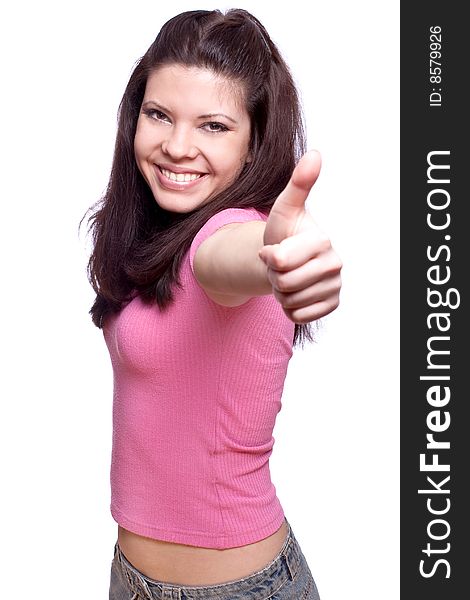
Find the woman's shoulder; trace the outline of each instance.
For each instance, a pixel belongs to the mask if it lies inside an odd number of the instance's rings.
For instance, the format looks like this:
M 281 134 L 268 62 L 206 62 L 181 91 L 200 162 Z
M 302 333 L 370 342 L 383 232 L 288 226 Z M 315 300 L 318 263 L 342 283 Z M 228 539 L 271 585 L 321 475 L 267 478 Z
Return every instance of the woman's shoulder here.
M 268 218 L 268 214 L 259 209 L 252 207 L 231 207 L 220 210 L 206 221 L 206 224 L 210 222 L 222 222 L 226 223 L 233 222 L 255 220 L 265 220 Z
M 230 207 L 219 211 L 206 220 L 206 221 L 197 232 L 193 239 L 198 240 L 202 237 L 206 238 L 219 228 L 230 223 L 236 223 L 247 222 L 255 220 L 267 220 L 268 214 L 260 210 L 253 207 Z

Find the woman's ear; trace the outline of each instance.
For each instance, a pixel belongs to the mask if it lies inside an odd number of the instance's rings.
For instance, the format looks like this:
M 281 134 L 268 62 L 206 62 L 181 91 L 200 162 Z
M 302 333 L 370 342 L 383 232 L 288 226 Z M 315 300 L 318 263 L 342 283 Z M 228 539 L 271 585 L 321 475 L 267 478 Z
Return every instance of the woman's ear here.
M 249 163 L 252 162 L 252 155 L 251 151 L 248 151 L 247 155 L 245 159 L 245 163 Z

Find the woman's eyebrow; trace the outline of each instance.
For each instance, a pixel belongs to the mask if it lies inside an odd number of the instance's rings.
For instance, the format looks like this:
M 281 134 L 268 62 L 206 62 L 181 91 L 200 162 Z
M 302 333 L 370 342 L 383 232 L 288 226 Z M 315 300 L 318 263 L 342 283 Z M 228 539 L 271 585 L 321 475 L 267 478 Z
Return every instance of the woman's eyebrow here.
M 171 112 L 171 111 L 158 102 L 153 100 L 147 100 L 142 103 L 142 106 L 152 105 L 156 106 L 164 112 Z
M 219 117 L 223 117 L 227 119 L 237 125 L 237 121 L 235 119 L 224 113 L 208 113 L 206 114 L 200 115 L 196 118 L 201 119 L 205 119 Z M 149 105 L 153 105 L 157 107 L 166 113 L 171 113 L 170 109 L 167 108 L 160 103 L 156 101 L 152 100 L 147 100 L 142 103 L 142 107 Z
M 208 114 L 201 115 L 197 118 L 205 118 L 203 119 L 218 117 L 224 117 L 230 121 L 236 124 L 237 122 L 236 120 L 229 116 L 223 113 L 210 113 Z

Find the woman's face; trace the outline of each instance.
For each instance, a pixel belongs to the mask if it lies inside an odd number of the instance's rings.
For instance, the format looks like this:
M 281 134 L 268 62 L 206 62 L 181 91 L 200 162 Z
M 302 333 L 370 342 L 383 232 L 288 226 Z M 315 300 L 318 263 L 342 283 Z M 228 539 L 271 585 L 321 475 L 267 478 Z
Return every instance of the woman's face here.
M 249 158 L 250 120 L 244 104 L 241 86 L 217 75 L 206 69 L 171 64 L 160 67 L 149 76 L 138 121 L 134 144 L 135 157 L 139 169 L 150 188 L 157 203 L 165 210 L 181 213 L 188 212 L 202 205 L 209 197 L 227 188 L 237 176 Z

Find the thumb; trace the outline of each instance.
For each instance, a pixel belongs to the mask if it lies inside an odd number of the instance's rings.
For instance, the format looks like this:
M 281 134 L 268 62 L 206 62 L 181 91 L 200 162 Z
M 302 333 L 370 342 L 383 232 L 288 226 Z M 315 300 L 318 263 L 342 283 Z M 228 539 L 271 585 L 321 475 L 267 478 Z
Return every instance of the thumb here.
M 291 182 L 293 187 L 308 193 L 315 183 L 320 173 L 321 167 L 321 154 L 316 150 L 311 150 L 303 155 L 294 170 L 291 178 Z M 305 200 L 303 194 L 293 194 L 292 200 L 301 200 L 303 206 Z
M 306 213 L 305 204 L 311 188 L 317 179 L 321 169 L 321 157 L 319 151 L 313 150 L 303 155 L 295 168 L 287 185 L 277 198 L 272 207 L 267 222 L 263 240 L 265 245 L 281 242 L 286 237 L 295 234 Z
M 287 185 L 275 201 L 273 208 L 278 213 L 286 218 L 290 215 L 298 215 L 300 211 L 304 210 L 306 200 L 311 189 L 319 175 L 321 167 L 321 155 L 317 150 L 312 150 L 303 155 L 295 168 Z

